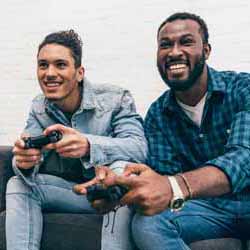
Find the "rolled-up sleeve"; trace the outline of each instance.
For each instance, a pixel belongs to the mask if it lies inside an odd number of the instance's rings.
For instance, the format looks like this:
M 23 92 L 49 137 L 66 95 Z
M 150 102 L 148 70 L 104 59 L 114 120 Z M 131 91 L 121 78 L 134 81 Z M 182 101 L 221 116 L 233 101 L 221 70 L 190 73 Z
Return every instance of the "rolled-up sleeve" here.
M 234 121 L 232 124 L 229 138 L 225 147 L 225 153 L 222 155 L 214 159 L 207 162 L 206 165 L 212 165 L 217 167 L 225 173 L 229 179 L 231 184 L 232 192 L 235 193 L 241 192 L 243 189 L 250 185 L 250 111 L 246 110 L 247 111 L 242 111 L 236 114 Z

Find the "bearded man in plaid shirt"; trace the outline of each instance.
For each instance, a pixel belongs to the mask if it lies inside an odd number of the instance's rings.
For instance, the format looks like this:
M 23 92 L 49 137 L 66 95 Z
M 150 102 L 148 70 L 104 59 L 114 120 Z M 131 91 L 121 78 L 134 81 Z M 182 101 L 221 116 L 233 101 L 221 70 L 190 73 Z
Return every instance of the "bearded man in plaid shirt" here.
M 250 86 L 250 74 L 227 71 L 220 72 L 213 69 L 206 64 L 211 51 L 207 26 L 199 16 L 189 13 L 175 13 L 166 19 L 160 26 L 158 30 L 158 41 L 157 64 L 162 79 L 170 88 L 151 105 L 145 120 L 145 131 L 149 146 L 147 165 L 141 164 L 132 164 L 128 166 L 123 176 L 106 179 L 106 185 L 120 184 L 128 187 L 129 191 L 121 200 L 122 204 L 133 205 L 137 212 L 132 221 L 132 231 L 134 239 L 139 249 L 148 250 L 188 250 L 191 242 L 207 239 L 227 237 L 249 237 L 250 221 Z

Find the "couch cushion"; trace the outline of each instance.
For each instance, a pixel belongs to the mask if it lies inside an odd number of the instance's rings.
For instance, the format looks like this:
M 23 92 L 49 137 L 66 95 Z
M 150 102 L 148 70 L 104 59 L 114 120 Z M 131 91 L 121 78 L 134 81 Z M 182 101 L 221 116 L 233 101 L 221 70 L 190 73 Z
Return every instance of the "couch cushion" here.
M 97 215 L 77 214 L 59 214 L 51 213 L 49 214 L 45 214 L 44 219 L 44 231 L 42 241 L 42 246 L 41 250 L 100 250 L 101 243 L 100 240 L 102 220 L 102 217 Z M 227 238 L 227 239 L 206 240 L 192 243 L 190 248 L 193 250 L 240 250 L 244 249 L 242 244 L 240 240 L 236 239 Z M 5 212 L 0 213 L 0 250 L 6 250 L 5 239 Z M 246 249 L 250 249 L 250 247 Z
M 84 250 L 96 250 L 100 249 L 101 245 L 100 237 L 101 233 L 102 217 L 97 215 L 81 214 L 77 214 L 52 213 L 44 215 L 44 233 L 43 233 L 41 250 Z M 0 250 L 6 250 L 5 237 L 5 214 L 3 211 L 0 216 Z
M 243 245 L 240 240 L 236 239 L 228 238 L 224 238 L 226 239 L 216 239 L 206 240 L 195 242 L 191 244 L 191 249 L 194 250 L 240 250 L 244 249 L 243 246 Z

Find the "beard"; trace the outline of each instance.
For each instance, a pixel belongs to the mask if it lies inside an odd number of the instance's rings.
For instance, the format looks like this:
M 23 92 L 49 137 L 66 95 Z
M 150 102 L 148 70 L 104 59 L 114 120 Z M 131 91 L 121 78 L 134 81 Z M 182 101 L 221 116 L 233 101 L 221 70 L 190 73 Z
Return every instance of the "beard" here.
M 173 91 L 185 91 L 189 89 L 195 84 L 197 80 L 201 75 L 204 69 L 205 61 L 205 54 L 203 50 L 201 57 L 197 59 L 193 69 L 194 70 L 190 71 L 188 78 L 184 80 L 169 80 L 166 71 L 166 65 L 164 69 L 163 69 L 158 61 L 157 62 L 157 66 L 162 79 Z M 190 65 L 190 64 L 191 63 L 187 64 Z

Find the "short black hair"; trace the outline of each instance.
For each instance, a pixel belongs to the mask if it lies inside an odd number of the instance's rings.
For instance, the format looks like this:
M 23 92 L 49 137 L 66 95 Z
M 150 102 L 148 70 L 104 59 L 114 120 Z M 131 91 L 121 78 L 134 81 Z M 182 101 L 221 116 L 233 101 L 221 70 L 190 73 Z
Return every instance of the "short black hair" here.
M 171 15 L 164 21 L 162 23 L 159 27 L 158 29 L 157 36 L 158 36 L 161 29 L 166 23 L 175 21 L 176 20 L 185 20 L 189 19 L 194 21 L 198 23 L 200 25 L 200 29 L 202 36 L 203 42 L 207 44 L 208 44 L 209 36 L 207 25 L 203 19 L 199 16 L 198 15 L 186 12 L 178 12 Z
M 66 47 L 70 49 L 71 52 L 75 62 L 75 66 L 76 68 L 81 66 L 82 54 L 82 41 L 80 37 L 74 30 L 70 29 L 70 30 L 61 31 L 48 34 L 41 43 L 38 48 L 38 54 L 40 51 L 45 45 L 50 44 L 58 44 Z

